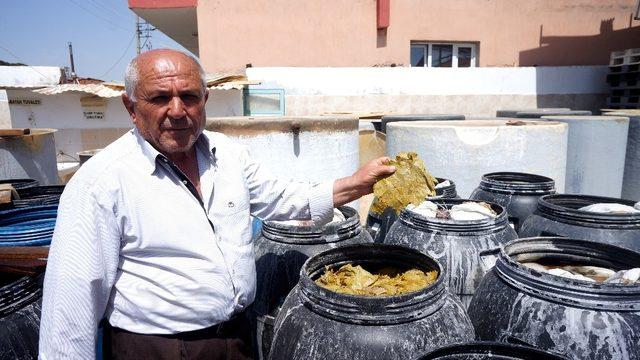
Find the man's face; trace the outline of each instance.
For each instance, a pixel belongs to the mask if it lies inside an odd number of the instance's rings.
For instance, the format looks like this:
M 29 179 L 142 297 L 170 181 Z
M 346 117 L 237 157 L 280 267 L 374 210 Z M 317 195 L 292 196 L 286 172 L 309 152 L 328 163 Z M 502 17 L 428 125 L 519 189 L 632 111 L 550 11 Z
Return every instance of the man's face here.
M 206 115 L 204 106 L 208 96 L 207 90 L 203 89 L 198 67 L 192 60 L 178 53 L 161 51 L 152 53 L 145 57 L 141 57 L 138 62 L 139 78 L 135 93 L 136 103 L 131 102 L 127 96 L 123 94 L 123 100 L 136 126 L 144 138 L 149 142 L 159 151 L 168 156 L 188 152 L 204 129 Z

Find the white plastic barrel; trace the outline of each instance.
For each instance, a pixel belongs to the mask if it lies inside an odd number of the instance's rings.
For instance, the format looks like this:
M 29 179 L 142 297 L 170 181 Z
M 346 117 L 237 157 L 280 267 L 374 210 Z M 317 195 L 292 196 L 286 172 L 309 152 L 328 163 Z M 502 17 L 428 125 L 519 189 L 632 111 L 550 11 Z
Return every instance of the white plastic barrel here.
M 40 185 L 54 185 L 59 183 L 56 160 L 56 152 L 54 136 L 56 130 L 52 129 L 31 129 L 31 133 L 28 135 L 5 137 L 0 137 L 0 179 L 17 179 L 30 178 L 38 181 Z
M 564 190 L 567 147 L 567 125 L 559 122 L 533 121 L 518 119 L 486 120 L 467 119 L 463 121 L 396 122 L 388 124 L 387 137 L 387 155 L 394 156 L 399 152 L 414 151 L 423 159 L 429 171 L 435 175 L 453 180 L 461 197 L 466 199 L 478 185 L 483 174 L 501 171 L 510 171 L 531 173 L 546 176 L 555 180 L 558 191 Z
M 622 189 L 622 198 L 633 200 L 640 201 L 640 110 L 629 109 L 629 110 L 606 111 L 603 115 L 610 116 L 621 116 L 629 118 L 629 125 L 627 147 L 625 161 L 625 166 Z
M 605 196 L 617 198 L 621 197 L 629 123 L 629 118 L 618 116 L 544 116 L 543 119 L 569 124 L 569 137 L 567 155 L 567 170 L 565 192 L 569 194 L 579 194 Z
M 359 122 L 357 117 L 347 116 L 318 116 L 316 117 L 234 117 L 208 118 L 205 127 L 209 130 L 223 133 L 248 147 L 252 156 L 273 174 L 283 178 L 300 180 L 319 181 L 334 179 L 352 175 L 359 167 Z

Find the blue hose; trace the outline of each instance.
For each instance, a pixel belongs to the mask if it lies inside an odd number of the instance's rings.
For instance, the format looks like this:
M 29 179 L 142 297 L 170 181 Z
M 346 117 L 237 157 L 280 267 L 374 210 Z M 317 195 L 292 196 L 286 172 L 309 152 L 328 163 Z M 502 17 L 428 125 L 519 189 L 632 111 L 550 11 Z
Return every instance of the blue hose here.
M 0 247 L 5 246 L 41 246 L 50 244 L 54 229 L 57 213 L 57 205 L 48 205 L 46 206 L 36 206 L 5 211 L 0 211 Z

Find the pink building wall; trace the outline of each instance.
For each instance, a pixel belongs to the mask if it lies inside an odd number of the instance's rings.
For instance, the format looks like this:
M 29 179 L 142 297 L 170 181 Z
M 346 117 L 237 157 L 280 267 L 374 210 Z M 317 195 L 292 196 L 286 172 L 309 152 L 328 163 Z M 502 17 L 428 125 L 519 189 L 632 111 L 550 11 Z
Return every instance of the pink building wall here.
M 200 57 L 208 71 L 227 71 L 241 69 L 247 64 L 257 67 L 282 66 L 357 66 L 396 65 L 409 66 L 410 41 L 474 42 L 479 44 L 478 66 L 535 66 L 590 65 L 607 64 L 610 52 L 640 46 L 640 21 L 632 19 L 636 0 L 390 0 L 389 27 L 385 30 L 377 30 L 376 0 L 197 0 L 198 41 Z

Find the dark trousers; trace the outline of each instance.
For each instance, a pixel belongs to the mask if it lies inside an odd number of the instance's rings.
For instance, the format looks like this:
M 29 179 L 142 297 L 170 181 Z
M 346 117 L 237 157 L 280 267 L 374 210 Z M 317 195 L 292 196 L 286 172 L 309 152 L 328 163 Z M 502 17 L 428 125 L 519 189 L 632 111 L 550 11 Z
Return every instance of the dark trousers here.
M 198 360 L 202 359 L 213 360 L 252 360 L 251 331 L 250 324 L 246 316 L 241 315 L 221 324 L 199 330 L 168 335 L 153 335 L 139 334 L 106 325 L 104 331 L 104 359 L 123 360 Z

